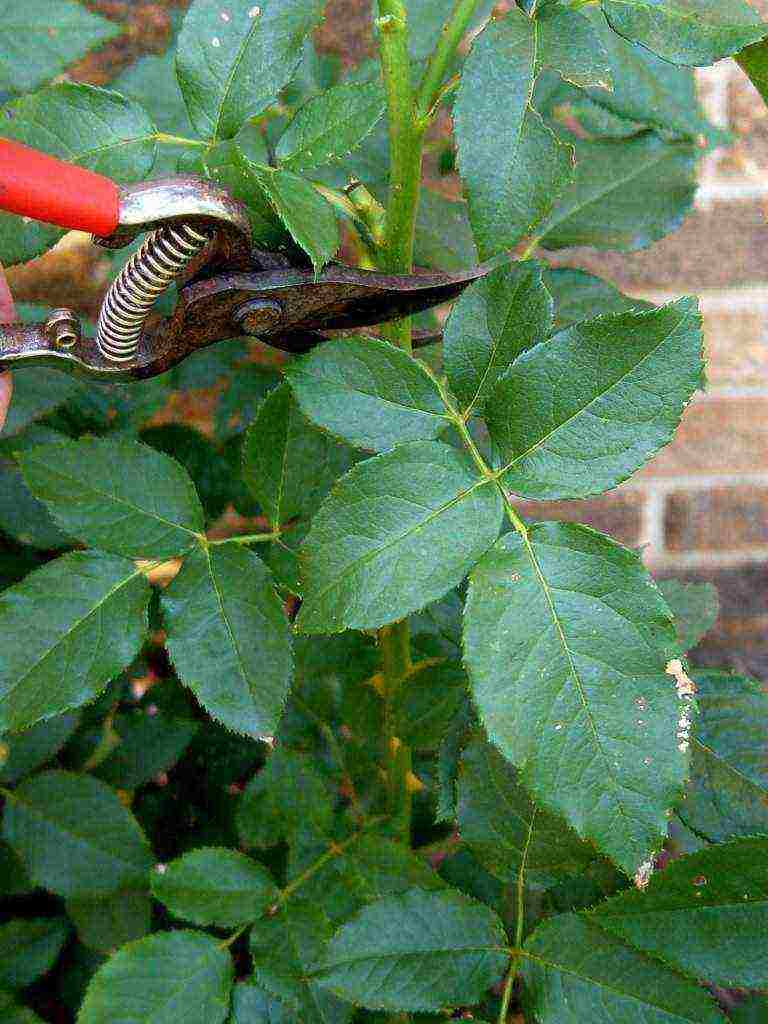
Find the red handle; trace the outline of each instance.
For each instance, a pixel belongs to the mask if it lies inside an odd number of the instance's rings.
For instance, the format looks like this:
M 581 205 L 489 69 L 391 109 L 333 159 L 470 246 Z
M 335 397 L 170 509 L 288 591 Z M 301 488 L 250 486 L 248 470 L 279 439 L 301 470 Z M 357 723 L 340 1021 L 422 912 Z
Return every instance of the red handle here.
M 16 142 L 0 139 L 0 209 L 65 228 L 91 232 L 98 236 L 107 236 L 113 233 L 119 224 L 119 193 L 117 185 L 109 179 L 90 171 L 62 161 Z

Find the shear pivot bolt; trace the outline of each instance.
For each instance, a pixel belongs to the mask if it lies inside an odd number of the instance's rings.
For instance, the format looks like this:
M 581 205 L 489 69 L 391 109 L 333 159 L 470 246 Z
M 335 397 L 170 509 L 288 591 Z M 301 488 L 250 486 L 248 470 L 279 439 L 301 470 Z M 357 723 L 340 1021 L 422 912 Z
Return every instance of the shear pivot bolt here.
M 45 331 L 56 347 L 60 349 L 70 349 L 81 340 L 81 329 L 79 320 L 71 309 L 65 308 L 59 308 L 52 311 L 45 324 Z
M 272 329 L 281 321 L 283 312 L 280 304 L 275 301 L 263 299 L 255 299 L 246 302 L 237 308 L 232 315 L 233 323 L 245 333 L 249 335 L 257 335 L 265 333 Z

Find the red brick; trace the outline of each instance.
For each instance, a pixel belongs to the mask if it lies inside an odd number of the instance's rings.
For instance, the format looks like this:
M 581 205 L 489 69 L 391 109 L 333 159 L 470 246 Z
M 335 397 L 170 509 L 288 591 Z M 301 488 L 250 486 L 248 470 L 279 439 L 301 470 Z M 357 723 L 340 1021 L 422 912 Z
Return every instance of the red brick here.
M 639 544 L 641 538 L 642 516 L 644 497 L 640 492 L 632 491 L 613 494 L 597 499 L 574 502 L 522 502 L 515 505 L 526 517 L 540 521 L 580 522 L 590 526 L 612 537 L 625 545 L 632 546 Z
M 743 550 L 753 546 L 768 546 L 768 487 L 742 487 L 720 487 L 705 491 L 674 492 L 667 497 L 664 520 L 665 541 L 667 549 L 674 552 Z
M 707 377 L 711 386 L 738 386 L 765 385 L 768 381 L 768 327 L 764 313 L 758 309 L 710 312 L 704 303 L 704 331 L 707 362 Z
M 641 471 L 641 478 L 653 478 L 705 474 L 732 474 L 768 471 L 768 397 L 749 398 L 709 398 L 696 401 L 686 410 L 674 441 L 660 452 L 652 462 Z
M 626 291 L 646 289 L 697 293 L 706 288 L 715 289 L 765 282 L 768 276 L 765 254 L 768 249 L 768 226 L 764 209 L 758 201 L 717 203 L 711 210 L 694 210 L 680 229 L 645 250 L 635 253 L 602 252 L 584 247 L 572 248 L 550 256 L 555 264 L 579 267 L 609 279 Z

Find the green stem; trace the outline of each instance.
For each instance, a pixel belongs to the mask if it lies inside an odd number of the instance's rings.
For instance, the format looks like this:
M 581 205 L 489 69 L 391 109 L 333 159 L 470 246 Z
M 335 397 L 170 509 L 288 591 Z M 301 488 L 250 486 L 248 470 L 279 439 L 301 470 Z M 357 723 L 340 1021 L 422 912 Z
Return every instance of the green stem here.
M 390 158 L 390 182 L 384 244 L 381 256 L 382 268 L 391 273 L 410 273 L 412 267 L 415 230 L 421 175 L 424 129 L 416 124 L 415 97 L 412 84 L 408 40 L 407 11 L 403 0 L 379 0 L 380 17 L 377 22 L 380 35 L 380 56 L 387 99 Z M 391 341 L 408 352 L 412 351 L 410 318 L 404 319 L 384 326 L 383 334 Z
M 174 135 L 162 132 L 157 132 L 151 137 L 157 142 L 161 144 L 172 145 L 180 145 L 190 147 L 200 147 L 205 148 L 210 147 L 210 143 L 202 140 L 193 139 L 186 137 Z
M 431 57 L 419 88 L 416 106 L 418 119 L 428 122 L 441 96 L 441 87 L 458 47 L 466 32 L 479 4 L 479 0 L 455 0 L 452 12 L 443 28 L 437 47 Z
M 271 533 L 265 533 L 235 536 L 211 541 L 207 541 L 208 545 L 215 546 L 227 544 L 238 544 L 265 543 L 273 541 L 277 539 L 281 536 L 281 531 L 275 531 Z
M 407 619 L 378 630 L 378 641 L 381 652 L 384 681 L 384 755 L 387 773 L 387 797 L 388 813 L 391 818 L 394 834 L 408 846 L 410 842 L 411 807 L 412 801 L 409 780 L 412 765 L 410 749 L 401 743 L 396 734 L 394 718 L 394 706 L 398 693 L 412 670 L 410 646 L 410 631 Z

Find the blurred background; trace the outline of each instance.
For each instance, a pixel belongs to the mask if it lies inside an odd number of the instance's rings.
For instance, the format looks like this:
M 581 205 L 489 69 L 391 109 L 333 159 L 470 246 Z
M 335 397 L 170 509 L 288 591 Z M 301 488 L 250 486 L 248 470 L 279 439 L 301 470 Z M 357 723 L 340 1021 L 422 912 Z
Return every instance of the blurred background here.
M 722 665 L 768 679 L 768 110 L 735 62 L 725 61 L 698 74 L 701 99 L 710 121 L 731 133 L 731 144 L 703 157 L 696 207 L 678 232 L 647 249 L 629 256 L 584 249 L 563 250 L 551 258 L 556 265 L 580 267 L 608 279 L 629 295 L 660 302 L 689 293 L 701 296 L 709 361 L 709 385 L 688 408 L 675 441 L 629 483 L 597 501 L 529 506 L 524 511 L 538 518 L 563 518 L 587 522 L 632 546 L 643 546 L 646 563 L 658 576 L 713 582 L 720 595 L 720 614 L 715 627 L 696 654 L 698 664 Z M 121 24 L 123 33 L 68 71 L 67 78 L 101 85 L 115 83 L 128 94 L 137 59 L 152 60 L 163 54 L 183 14 L 185 3 L 93 0 L 85 6 Z M 16 301 L 71 306 L 94 319 L 113 267 L 82 235 L 72 234 L 43 258 L 8 271 Z M 327 20 L 315 37 L 318 50 L 348 66 L 370 54 L 370 0 L 329 0 Z M 196 389 L 173 393 L 164 407 L 154 414 L 153 425 L 184 422 L 210 434 L 217 392 L 201 383 Z M 459 196 L 456 177 L 439 172 L 436 160 L 427 161 L 427 174 L 444 195 Z M 750 0 L 763 16 L 768 18 L 768 0 Z

